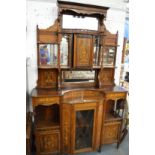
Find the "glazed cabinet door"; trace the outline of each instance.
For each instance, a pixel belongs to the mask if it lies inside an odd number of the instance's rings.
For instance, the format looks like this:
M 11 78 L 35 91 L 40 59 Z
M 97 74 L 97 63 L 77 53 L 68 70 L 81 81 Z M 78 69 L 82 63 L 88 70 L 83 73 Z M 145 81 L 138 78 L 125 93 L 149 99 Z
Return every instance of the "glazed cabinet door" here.
M 70 152 L 74 153 L 85 152 L 94 150 L 95 139 L 94 135 L 95 136 L 96 117 L 96 104 L 94 103 L 88 104 L 84 103 L 86 104 L 77 104 L 73 107 L 72 120 L 71 135 L 72 135 L 71 141 L 71 145 L 72 151 Z
M 93 39 L 92 35 L 85 35 L 81 34 L 78 34 L 74 35 L 74 67 L 77 68 L 86 67 L 84 68 L 88 67 L 88 68 L 92 67 L 93 63 Z

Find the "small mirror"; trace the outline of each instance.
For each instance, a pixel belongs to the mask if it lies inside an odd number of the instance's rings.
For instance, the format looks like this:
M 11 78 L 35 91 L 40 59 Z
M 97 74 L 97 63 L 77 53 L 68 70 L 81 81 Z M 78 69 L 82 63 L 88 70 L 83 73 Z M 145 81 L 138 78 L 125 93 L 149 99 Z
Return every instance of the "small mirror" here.
M 60 46 L 60 62 L 61 66 L 68 66 L 68 36 L 66 35 L 65 34 L 62 38 Z
M 103 56 L 103 65 L 106 66 L 114 66 L 115 50 L 115 47 L 107 47 L 104 49 Z
M 98 29 L 98 22 L 97 18 L 91 17 L 82 17 L 70 15 L 65 15 L 64 13 L 63 18 L 62 22 L 63 20 L 62 27 L 64 29 L 80 29 L 93 30 L 97 31 Z
M 63 82 L 94 82 L 95 78 L 95 71 L 62 71 L 62 76 Z
M 94 41 L 94 51 L 93 64 L 94 66 L 98 66 L 99 64 L 99 37 L 95 36 Z
M 70 34 L 64 34 L 62 37 L 60 45 L 60 63 L 61 67 L 67 67 L 71 66 L 71 64 L 72 58 L 71 60 L 72 54 L 72 37 L 74 37 Z
M 39 62 L 40 60 L 39 64 L 42 65 L 55 65 L 53 66 L 57 65 L 58 59 L 58 55 L 57 57 L 58 51 L 58 45 L 56 44 L 39 44 L 39 55 L 40 59 Z

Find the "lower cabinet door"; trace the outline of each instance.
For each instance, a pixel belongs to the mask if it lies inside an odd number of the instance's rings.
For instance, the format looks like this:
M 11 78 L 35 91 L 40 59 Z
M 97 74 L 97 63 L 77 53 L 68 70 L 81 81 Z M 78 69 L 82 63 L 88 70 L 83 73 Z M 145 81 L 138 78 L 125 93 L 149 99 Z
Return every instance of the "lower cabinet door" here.
M 114 143 L 119 141 L 119 138 L 121 126 L 121 122 L 117 122 L 113 123 L 105 123 L 104 125 L 102 139 L 102 144 Z
M 73 117 L 72 118 L 73 123 L 72 124 L 72 137 L 71 139 L 72 153 L 77 153 L 93 151 L 94 149 L 95 135 L 96 111 L 96 103 L 90 103 L 80 104 L 81 103 L 74 105 L 74 111 L 72 114 Z
M 36 131 L 36 135 L 35 133 L 36 139 L 36 149 L 37 155 L 41 155 L 46 154 L 56 153 L 60 152 L 60 131 L 58 130 L 46 130 L 44 131 Z

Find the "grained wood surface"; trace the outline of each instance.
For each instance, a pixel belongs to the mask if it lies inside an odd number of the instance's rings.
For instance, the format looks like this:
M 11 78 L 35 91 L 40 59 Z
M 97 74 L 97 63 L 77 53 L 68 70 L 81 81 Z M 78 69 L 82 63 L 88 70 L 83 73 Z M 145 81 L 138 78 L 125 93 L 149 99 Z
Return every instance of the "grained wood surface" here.
M 118 32 L 115 34 L 111 34 L 106 28 L 104 22 L 107 13 L 108 7 L 95 6 L 70 2 L 58 1 L 58 17 L 53 25 L 46 29 L 39 29 L 37 26 L 37 43 L 38 65 L 38 76 L 37 87 L 32 90 L 32 101 L 34 116 L 34 122 L 35 140 L 37 155 L 61 153 L 71 154 L 83 152 L 97 151 L 103 144 L 112 143 L 119 143 L 120 139 L 123 117 L 119 118 L 112 115 L 114 103 L 119 99 L 123 99 L 125 100 L 127 92 L 125 89 L 114 85 L 115 59 L 116 61 L 117 44 Z M 94 110 L 93 121 L 92 146 L 88 148 L 75 149 L 76 133 L 76 112 L 81 111 L 85 111 L 88 110 Z M 97 31 L 74 29 L 62 29 L 62 19 L 63 14 L 75 15 L 85 17 L 95 17 L 98 21 L 98 29 Z M 40 65 L 39 60 L 39 43 L 43 43 L 58 44 L 58 64 L 55 66 Z M 75 70 L 93 70 L 95 71 L 95 82 L 75 83 L 77 82 L 69 83 L 65 83 L 62 78 L 61 75 L 62 70 L 66 70 L 70 71 Z M 68 40 L 69 44 L 68 49 L 69 53 L 68 66 L 61 66 L 61 59 L 60 48 L 63 35 L 69 35 Z M 115 51 L 113 63 L 113 67 L 107 67 L 103 66 L 103 51 L 105 47 L 114 47 Z M 97 66 L 93 66 L 94 56 L 94 37 L 99 38 L 99 58 L 100 62 Z

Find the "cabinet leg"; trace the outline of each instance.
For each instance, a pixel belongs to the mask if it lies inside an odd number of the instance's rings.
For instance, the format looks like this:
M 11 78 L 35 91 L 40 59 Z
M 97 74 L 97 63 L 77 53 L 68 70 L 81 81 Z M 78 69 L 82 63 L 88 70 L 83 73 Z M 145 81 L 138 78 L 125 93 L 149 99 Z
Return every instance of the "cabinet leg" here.
M 119 147 L 120 143 L 118 141 L 117 145 L 117 149 L 119 149 Z
M 99 146 L 98 152 L 101 153 L 101 146 Z

